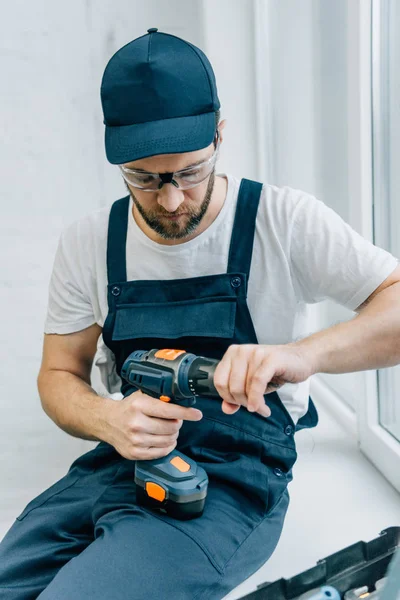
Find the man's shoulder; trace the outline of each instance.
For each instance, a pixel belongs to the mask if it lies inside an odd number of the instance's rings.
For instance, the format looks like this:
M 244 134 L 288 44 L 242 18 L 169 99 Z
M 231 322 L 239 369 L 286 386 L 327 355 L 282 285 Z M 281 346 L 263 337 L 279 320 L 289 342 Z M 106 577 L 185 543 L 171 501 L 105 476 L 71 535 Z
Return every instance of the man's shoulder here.
M 305 191 L 304 189 L 296 188 L 292 186 L 286 185 L 278 185 L 267 182 L 263 182 L 263 190 L 265 194 L 277 199 L 284 200 L 288 201 L 289 199 L 296 203 L 299 199 L 303 197 L 307 197 L 311 196 L 310 192 Z
M 232 175 L 228 175 L 236 184 L 236 188 L 239 190 L 242 179 L 247 179 L 262 184 L 262 189 L 261 194 L 268 199 L 272 198 L 281 200 L 290 198 L 295 202 L 297 202 L 299 198 L 306 196 L 307 197 L 312 197 L 311 193 L 303 189 L 294 187 L 286 184 L 278 185 L 261 178 L 253 178 L 249 177 L 243 178 Z
M 63 231 L 63 235 L 65 238 L 78 240 L 84 240 L 88 241 L 90 239 L 106 240 L 107 238 L 109 218 L 111 209 L 114 202 L 111 203 L 91 211 L 79 217 L 70 223 Z
M 284 184 L 285 185 L 279 185 L 260 179 L 253 179 L 262 184 L 259 209 L 259 217 L 269 220 L 278 220 L 286 223 L 291 221 L 296 210 L 308 206 L 317 200 L 310 192 L 303 189 Z M 238 180 L 240 185 L 240 178 Z

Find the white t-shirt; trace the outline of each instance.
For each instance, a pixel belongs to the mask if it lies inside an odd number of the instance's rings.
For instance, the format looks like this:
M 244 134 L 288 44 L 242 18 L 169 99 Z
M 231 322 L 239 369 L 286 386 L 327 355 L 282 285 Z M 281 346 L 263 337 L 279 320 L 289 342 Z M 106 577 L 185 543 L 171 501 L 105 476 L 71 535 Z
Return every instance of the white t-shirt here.
M 264 184 L 258 210 L 248 289 L 248 305 L 259 343 L 271 345 L 288 343 L 311 334 L 308 330 L 307 305 L 329 298 L 354 311 L 388 276 L 397 266 L 397 257 L 367 241 L 355 231 L 335 212 L 313 196 L 301 190 Z M 64 229 L 60 237 L 49 288 L 48 310 L 44 329 L 45 333 L 67 334 L 81 330 L 95 323 L 102 327 L 108 313 L 106 252 L 108 223 L 111 204 L 79 219 Z M 204 232 L 188 242 L 170 246 L 153 242 L 137 225 L 132 214 L 132 198 L 130 204 L 126 251 L 128 280 L 186 278 L 227 272 L 228 254 L 239 188 L 241 180 L 230 175 L 220 174 L 228 179 L 227 198 L 217 218 Z M 102 385 L 107 393 L 116 399 L 123 397 L 118 393 L 121 381 L 116 373 L 114 356 L 100 337 L 94 363 L 100 369 Z M 295 424 L 307 411 L 310 379 L 299 384 L 285 384 L 278 392 Z

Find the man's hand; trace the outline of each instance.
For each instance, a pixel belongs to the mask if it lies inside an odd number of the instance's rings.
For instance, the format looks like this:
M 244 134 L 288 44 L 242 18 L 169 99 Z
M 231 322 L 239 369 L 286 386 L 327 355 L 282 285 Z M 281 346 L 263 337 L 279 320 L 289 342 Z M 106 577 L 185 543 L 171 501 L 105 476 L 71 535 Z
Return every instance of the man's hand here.
M 306 354 L 302 354 L 293 344 L 279 345 L 262 345 L 245 344 L 230 346 L 217 367 L 214 376 L 214 384 L 221 397 L 223 398 L 222 409 L 226 414 L 234 414 L 241 406 L 245 406 L 251 412 L 257 412 L 263 416 L 270 416 L 271 412 L 264 400 L 264 395 L 275 391 L 285 383 L 299 383 L 304 381 L 314 373 L 313 367 L 310 363 Z
M 134 391 L 123 399 L 108 405 L 105 414 L 106 430 L 102 439 L 113 446 L 121 456 L 130 460 L 149 460 L 159 458 L 167 455 L 176 447 L 179 430 L 184 420 L 197 421 L 202 418 L 202 413 L 197 409 L 172 403 L 163 402 L 139 391 Z

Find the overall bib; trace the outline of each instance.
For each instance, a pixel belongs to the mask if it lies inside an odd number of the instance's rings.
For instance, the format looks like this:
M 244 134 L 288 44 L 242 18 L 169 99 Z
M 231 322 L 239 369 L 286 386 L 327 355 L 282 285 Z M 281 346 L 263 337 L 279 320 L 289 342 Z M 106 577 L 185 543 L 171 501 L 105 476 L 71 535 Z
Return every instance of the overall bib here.
M 200 422 L 183 421 L 176 448 L 197 462 L 208 473 L 209 483 L 203 515 L 192 520 L 182 521 L 137 505 L 134 478 L 135 462 L 121 457 L 112 446 L 104 442 L 75 461 L 66 476 L 28 504 L 0 544 L 0 559 L 6 566 L 0 568 L 0 598 L 10 600 L 36 598 L 41 589 L 40 600 L 80 600 L 86 598 L 114 600 L 187 600 L 220 599 L 261 567 L 271 556 L 279 540 L 289 502 L 288 485 L 292 478 L 292 468 L 297 458 L 294 431 L 317 426 L 318 414 L 310 397 L 308 412 L 295 424 L 276 391 L 264 396 L 272 414 L 267 419 L 242 407 L 233 416 L 222 413 L 221 400 L 204 397 L 196 398 L 196 406 L 204 413 Z M 220 360 L 231 344 L 258 344 L 246 300 L 258 205 L 262 184 L 242 178 L 239 193 L 226 273 L 176 280 L 148 280 L 126 281 L 126 244 L 129 204 L 129 196 L 114 202 L 110 211 L 107 258 L 109 312 L 103 327 L 103 341 L 115 355 L 118 375 L 125 360 L 134 349 L 175 348 Z M 125 397 L 135 390 L 124 380 L 120 390 Z

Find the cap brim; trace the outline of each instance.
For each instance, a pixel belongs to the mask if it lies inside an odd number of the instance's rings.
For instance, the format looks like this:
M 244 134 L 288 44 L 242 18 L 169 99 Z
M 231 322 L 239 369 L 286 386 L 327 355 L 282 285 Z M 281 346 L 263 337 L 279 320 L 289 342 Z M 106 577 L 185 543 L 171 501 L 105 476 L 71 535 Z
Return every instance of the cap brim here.
M 106 155 L 109 162 L 113 164 L 122 164 L 155 155 L 190 152 L 204 148 L 210 145 L 213 141 L 216 129 L 215 112 L 210 112 L 199 115 L 175 118 L 118 127 L 105 126 L 105 141 Z

